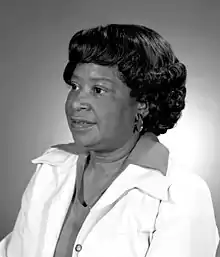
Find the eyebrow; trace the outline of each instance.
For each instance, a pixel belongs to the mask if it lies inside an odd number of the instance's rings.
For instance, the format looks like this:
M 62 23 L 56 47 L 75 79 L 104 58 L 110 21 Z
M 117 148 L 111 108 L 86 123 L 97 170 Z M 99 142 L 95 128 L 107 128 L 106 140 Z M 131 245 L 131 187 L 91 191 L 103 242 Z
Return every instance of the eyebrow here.
M 96 78 L 89 78 L 93 81 L 100 81 L 98 80 L 106 81 L 112 83 L 113 83 L 113 80 L 109 78 L 105 77 L 98 77 Z
M 101 77 L 91 77 L 90 80 L 95 81 L 99 81 L 100 80 L 112 83 L 113 83 L 115 82 L 111 79 L 107 77 L 99 76 Z M 82 78 L 74 74 L 72 76 L 73 80 L 75 77 L 75 79 L 79 79 L 79 80 Z

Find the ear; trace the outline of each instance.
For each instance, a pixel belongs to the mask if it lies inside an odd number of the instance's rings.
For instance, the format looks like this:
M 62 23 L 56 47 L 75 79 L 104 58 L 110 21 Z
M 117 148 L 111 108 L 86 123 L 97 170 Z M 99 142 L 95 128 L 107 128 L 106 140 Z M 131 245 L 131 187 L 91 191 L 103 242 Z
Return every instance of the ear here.
M 138 102 L 137 108 L 137 112 L 141 114 L 143 116 L 141 117 L 146 117 L 148 115 L 149 111 L 149 106 L 145 103 Z

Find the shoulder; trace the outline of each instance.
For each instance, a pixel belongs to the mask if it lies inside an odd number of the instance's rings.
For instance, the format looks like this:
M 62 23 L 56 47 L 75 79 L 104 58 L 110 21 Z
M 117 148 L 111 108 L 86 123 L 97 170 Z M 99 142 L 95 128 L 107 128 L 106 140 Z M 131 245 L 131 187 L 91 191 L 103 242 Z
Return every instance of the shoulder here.
M 36 158 L 32 160 L 32 163 L 37 165 L 36 169 L 29 182 L 24 192 L 22 201 L 24 206 L 24 202 L 29 202 L 32 197 L 34 193 L 41 194 L 47 194 L 51 188 L 51 190 L 57 186 L 57 179 L 60 174 L 67 176 L 70 171 L 73 172 L 68 167 L 72 167 L 77 160 L 78 154 L 72 149 L 70 144 L 63 144 L 49 147 L 43 154 Z
M 32 160 L 32 163 L 37 164 L 49 164 L 54 166 L 63 164 L 65 162 L 71 157 L 76 157 L 79 155 L 80 151 L 80 149 L 73 143 L 69 143 L 71 144 L 60 144 L 52 146 L 45 151 L 42 155 Z
M 212 205 L 212 202 L 211 193 L 208 185 L 204 179 L 198 175 L 194 173 L 181 172 L 170 175 L 171 182 L 171 185 L 169 190 L 170 196 L 170 201 L 177 204 L 182 205 L 189 209 L 189 211 L 198 211 L 198 206 L 200 207 L 199 209 L 205 207 L 208 203 L 208 205 Z
M 158 214 L 155 223 L 155 230 L 153 239 L 151 243 L 151 248 L 149 252 L 149 256 L 185 256 L 189 257 L 200 256 L 204 257 L 209 256 L 215 256 L 216 249 L 219 241 L 219 236 L 214 213 L 210 190 L 207 184 L 199 175 L 192 173 L 182 173 L 178 172 L 169 177 L 172 183 L 169 189 L 169 197 L 168 201 L 161 201 Z
M 199 175 L 192 173 L 182 173 L 178 172 L 170 177 L 172 182 L 169 191 L 169 201 L 162 201 L 159 208 L 159 212 L 156 221 L 156 230 L 154 238 L 153 251 L 159 251 L 161 255 L 166 256 L 214 256 L 219 240 L 218 230 L 216 224 L 214 210 L 210 191 L 207 184 Z
M 169 220 L 173 225 L 177 221 L 188 226 L 192 229 L 200 230 L 201 223 L 203 227 L 208 229 L 203 232 L 215 231 L 216 227 L 215 216 L 211 193 L 208 185 L 203 178 L 198 175 L 194 173 L 178 173 L 178 172 L 170 177 L 171 181 L 171 185 L 169 189 L 169 200 L 166 202 L 161 202 L 159 214 L 159 220 L 167 221 Z

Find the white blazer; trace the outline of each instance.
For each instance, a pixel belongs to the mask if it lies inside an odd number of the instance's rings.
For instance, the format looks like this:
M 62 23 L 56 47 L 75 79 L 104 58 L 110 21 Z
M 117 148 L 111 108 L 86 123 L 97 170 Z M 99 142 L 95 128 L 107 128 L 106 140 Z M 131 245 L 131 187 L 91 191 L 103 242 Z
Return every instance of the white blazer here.
M 162 175 L 159 171 L 144 168 L 136 165 L 130 164 L 116 179 L 97 202 L 91 210 L 80 230 L 73 248 L 72 257 L 198 257 L 214 257 L 219 240 L 210 192 L 205 182 L 197 175 L 188 173 L 184 174 L 179 173 L 168 176 Z M 0 242 L 0 257 L 53 257 L 54 252 L 61 228 L 73 194 L 76 175 L 76 164 L 78 156 L 52 147 L 43 155 L 32 162 L 38 165 L 35 173 L 23 194 L 21 207 L 13 231 Z

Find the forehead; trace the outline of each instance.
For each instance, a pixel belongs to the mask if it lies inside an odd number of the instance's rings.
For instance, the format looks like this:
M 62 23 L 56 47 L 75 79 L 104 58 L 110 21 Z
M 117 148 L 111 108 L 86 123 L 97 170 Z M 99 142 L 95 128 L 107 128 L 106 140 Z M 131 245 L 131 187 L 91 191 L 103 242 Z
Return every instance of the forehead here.
M 84 64 L 78 64 L 75 69 L 73 73 L 73 76 L 78 77 L 84 79 L 106 79 L 116 83 L 122 83 L 121 79 L 119 77 L 119 73 L 117 68 L 116 67 L 112 67 L 104 66 L 96 64 L 90 63 L 86 63 Z

